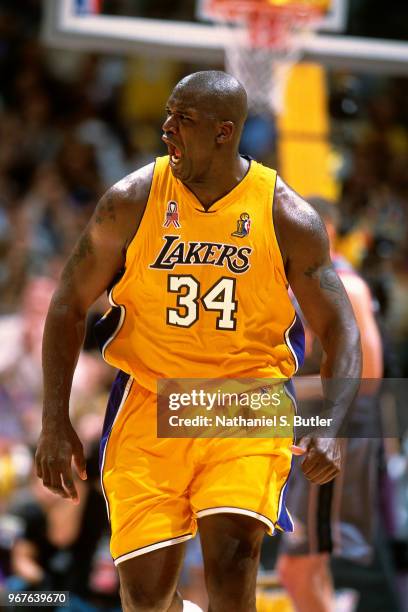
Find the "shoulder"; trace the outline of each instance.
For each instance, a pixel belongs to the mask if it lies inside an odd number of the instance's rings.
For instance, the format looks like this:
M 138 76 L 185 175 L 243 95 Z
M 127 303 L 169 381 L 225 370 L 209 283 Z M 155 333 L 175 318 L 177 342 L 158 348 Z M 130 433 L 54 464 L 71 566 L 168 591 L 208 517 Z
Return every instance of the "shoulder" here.
M 148 201 L 154 173 L 155 164 L 154 162 L 126 176 L 111 187 L 104 193 L 98 203 L 93 216 L 94 226 L 101 228 L 105 227 L 107 231 L 118 231 L 125 239 L 125 244 L 128 244 L 132 238 L 139 225 Z
M 154 173 L 155 163 L 153 162 L 126 176 L 116 183 L 104 194 L 103 198 L 109 198 L 120 205 L 120 203 L 125 203 L 130 201 L 136 204 L 141 204 L 146 203 L 148 198 Z
M 304 250 L 306 247 L 311 249 L 324 250 L 328 250 L 328 239 L 326 230 L 324 224 L 319 215 L 305 200 L 283 181 L 281 177 L 277 176 L 273 208 L 273 218 L 275 230 L 285 264 L 292 255 Z

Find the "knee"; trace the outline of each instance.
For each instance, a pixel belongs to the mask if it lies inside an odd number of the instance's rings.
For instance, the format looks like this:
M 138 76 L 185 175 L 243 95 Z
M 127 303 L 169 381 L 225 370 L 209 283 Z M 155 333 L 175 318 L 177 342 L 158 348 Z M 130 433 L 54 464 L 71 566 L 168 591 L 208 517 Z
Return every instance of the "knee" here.
M 235 542 L 229 547 L 227 546 L 224 550 L 220 550 L 218 555 L 212 560 L 208 569 L 212 580 L 221 584 L 229 581 L 229 577 L 233 577 L 236 583 L 237 578 L 242 577 L 245 581 L 245 578 L 253 573 L 258 567 L 261 544 L 261 541 L 252 541 L 248 539 Z
M 255 604 L 256 577 L 258 568 L 260 547 L 258 543 L 240 543 L 239 548 L 233 552 L 227 549 L 221 552 L 206 568 L 206 578 L 211 612 L 225 612 L 225 610 L 234 610 L 234 612 L 250 612 L 256 609 Z
M 173 600 L 173 595 L 163 597 L 162 593 L 154 593 L 144 589 L 142 585 L 138 584 L 121 584 L 120 590 L 120 594 L 122 606 L 124 612 L 168 612 Z

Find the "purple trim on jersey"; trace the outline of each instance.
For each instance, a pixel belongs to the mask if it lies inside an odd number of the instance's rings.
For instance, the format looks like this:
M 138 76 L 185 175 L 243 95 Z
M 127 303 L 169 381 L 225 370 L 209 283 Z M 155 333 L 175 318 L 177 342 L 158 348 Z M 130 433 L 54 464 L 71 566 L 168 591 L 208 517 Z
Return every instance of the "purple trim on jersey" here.
M 284 384 L 285 389 L 286 388 L 288 392 L 295 402 L 296 402 L 296 392 L 294 383 L 292 379 L 287 379 Z M 303 325 L 302 328 L 303 330 Z M 296 409 L 296 404 L 295 407 Z
M 286 506 L 286 501 L 289 483 L 288 483 L 293 467 L 293 458 L 292 458 L 290 471 L 287 479 L 284 486 L 281 501 L 281 507 L 276 524 L 285 532 L 294 532 L 294 525 Z
M 298 363 L 298 369 L 301 368 L 304 362 L 305 354 L 305 337 L 304 328 L 302 323 L 301 318 L 297 312 L 295 318 L 295 323 L 291 328 L 288 335 L 290 343 L 296 356 Z
M 99 453 L 99 465 L 101 471 L 102 469 L 102 465 L 104 450 L 112 428 L 114 422 L 123 397 L 130 375 L 120 370 L 119 371 L 113 383 L 107 406 L 103 427 Z

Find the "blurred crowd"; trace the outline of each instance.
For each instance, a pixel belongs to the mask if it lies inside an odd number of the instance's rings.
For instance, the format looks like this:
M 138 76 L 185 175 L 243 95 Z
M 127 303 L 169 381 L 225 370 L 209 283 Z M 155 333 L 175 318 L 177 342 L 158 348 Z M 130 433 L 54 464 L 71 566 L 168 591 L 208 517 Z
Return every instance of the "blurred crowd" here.
M 339 207 L 342 218 L 342 234 L 340 238 L 338 248 L 361 273 L 367 280 L 378 303 L 379 322 L 384 331 L 386 376 L 406 377 L 408 370 L 408 191 L 408 176 L 406 172 L 408 161 L 408 80 L 374 76 L 337 73 L 330 77 L 330 104 L 333 146 L 338 158 L 336 171 L 341 185 Z
M 81 507 L 72 507 L 43 490 L 33 475 L 33 451 L 41 425 L 41 340 L 45 314 L 64 261 L 106 187 L 165 151 L 160 139 L 164 104 L 175 81 L 195 68 L 161 59 L 98 55 L 46 49 L 40 42 L 41 3 L 35 0 L 1 2 L 0 17 L 0 587 L 68 588 L 90 607 L 77 610 L 117 609 L 117 577 L 109 556 L 106 522 L 91 521 L 90 516 L 104 516 L 104 502 L 97 480 L 96 442 L 100 433 L 107 394 L 114 374 L 97 354 L 91 325 L 107 305 L 103 296 L 90 314 L 87 336 L 74 381 L 71 415 L 92 465 L 88 482 L 81 484 Z M 337 158 L 336 173 L 342 189 L 338 205 L 343 216 L 339 248 L 366 277 L 375 295 L 387 353 L 388 376 L 408 376 L 408 81 L 370 78 L 341 73 L 330 76 L 333 151 Z M 242 147 L 265 164 L 274 159 L 277 134 L 272 119 L 267 119 L 268 129 L 260 128 L 256 118 L 249 120 Z

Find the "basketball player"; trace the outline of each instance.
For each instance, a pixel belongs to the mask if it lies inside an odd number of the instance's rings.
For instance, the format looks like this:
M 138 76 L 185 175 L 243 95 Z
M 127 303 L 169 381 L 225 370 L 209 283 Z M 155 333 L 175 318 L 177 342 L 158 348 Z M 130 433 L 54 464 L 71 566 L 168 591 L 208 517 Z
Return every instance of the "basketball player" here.
M 334 597 L 329 565 L 329 554 L 332 553 L 355 562 L 366 563 L 372 560 L 377 498 L 377 468 L 379 440 L 369 433 L 365 438 L 352 437 L 345 441 L 347 450 L 341 472 L 334 481 L 322 486 L 307 481 L 295 465 L 291 478 L 288 500 L 295 525 L 295 533 L 284 537 L 278 568 L 281 580 L 291 597 L 298 612 L 331 612 L 334 608 Z M 324 221 L 330 242 L 331 256 L 334 266 L 347 291 L 360 330 L 363 360 L 362 374 L 365 384 L 352 412 L 351 425 L 367 434 L 376 418 L 375 395 L 382 372 L 382 348 L 380 335 L 374 316 L 373 301 L 367 284 L 353 269 L 350 264 L 335 251 L 339 214 L 335 205 L 321 198 L 309 198 L 308 202 L 314 207 Z M 318 341 L 313 336 L 301 374 L 317 374 L 321 351 Z M 301 384 L 298 389 L 301 400 Z
M 177 84 L 168 101 L 162 132 L 168 155 L 124 178 L 105 193 L 65 268 L 49 310 L 44 337 L 44 400 L 43 427 L 36 456 L 37 474 L 53 492 L 76 501 L 78 497 L 71 468 L 72 457 L 80 477 L 86 477 L 82 446 L 70 423 L 68 406 L 71 381 L 83 337 L 86 313 L 91 304 L 109 286 L 112 308 L 98 327 L 104 334 L 101 347 L 106 360 L 120 369 L 110 397 L 102 441 L 102 479 L 112 529 L 111 552 L 120 575 L 123 610 L 175 611 L 184 609 L 176 590 L 185 541 L 200 531 L 211 612 L 255 612 L 255 585 L 263 533 L 293 528 L 283 500 L 293 452 L 305 453 L 303 471 L 313 482 L 326 483 L 340 471 L 341 452 L 334 427 L 329 438 L 311 436 L 292 449 L 293 438 L 181 439 L 157 438 L 156 385 L 158 378 L 291 378 L 301 360 L 302 332 L 286 290 L 289 281 L 311 326 L 327 353 L 321 369 L 329 390 L 333 379 L 350 379 L 340 399 L 328 397 L 340 423 L 357 391 L 361 354 L 358 329 L 346 293 L 331 264 L 326 231 L 318 215 L 271 170 L 238 154 L 238 146 L 247 111 L 246 92 L 237 80 L 221 71 L 205 71 L 192 74 Z

